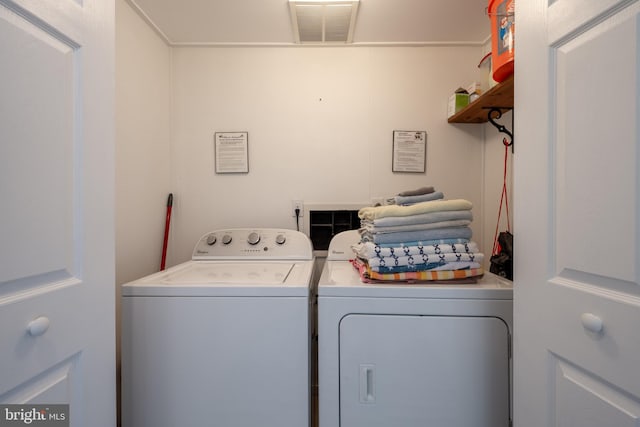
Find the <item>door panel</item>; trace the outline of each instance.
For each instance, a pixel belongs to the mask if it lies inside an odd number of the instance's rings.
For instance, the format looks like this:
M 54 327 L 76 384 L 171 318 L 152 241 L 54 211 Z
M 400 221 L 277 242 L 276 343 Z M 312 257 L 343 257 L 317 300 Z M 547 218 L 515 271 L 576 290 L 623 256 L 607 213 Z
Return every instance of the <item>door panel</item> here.
M 82 352 L 81 334 L 69 333 L 77 327 L 77 315 L 67 307 L 67 302 L 77 298 L 76 294 L 81 283 L 69 283 L 54 287 L 46 291 L 39 289 L 36 295 L 18 297 L 0 306 L 0 324 L 11 326 L 0 329 L 0 340 L 3 344 L 0 348 L 0 359 L 12 369 L 0 369 L 0 382 L 5 390 L 12 390 L 10 394 L 15 394 L 19 385 L 28 383 L 31 378 L 38 375 L 62 361 L 70 359 Z M 49 327 L 41 333 L 34 328 L 39 325 L 31 322 L 47 322 Z
M 580 32 L 583 28 L 587 27 L 600 19 L 610 16 L 619 10 L 634 2 L 636 0 L 548 0 L 544 2 L 548 18 L 547 34 L 550 45 L 556 43 L 561 39 L 566 37 L 574 32 Z M 546 8 L 546 2 L 550 7 Z
M 640 426 L 640 403 L 637 399 L 631 398 L 623 392 L 600 379 L 561 359 L 553 358 L 551 363 L 555 368 L 555 399 L 552 404 L 555 415 L 555 426 L 601 426 L 634 427 Z
M 51 36 L 42 29 L 6 8 L 0 5 L 0 48 L 3 53 L 3 73 L 10 77 L 0 81 L 1 91 L 12 102 L 1 102 L 0 110 L 3 120 L 3 143 L 0 147 L 0 156 L 6 160 L 0 170 L 0 181 L 3 209 L 2 241 L 11 243 L 0 245 L 0 283 L 19 279 L 23 280 L 54 272 L 64 272 L 68 277 L 74 273 L 73 219 L 75 186 L 74 175 L 74 152 L 77 148 L 74 136 L 76 101 L 75 96 L 77 79 L 74 75 L 74 52 L 73 48 Z
M 6 393 L 3 397 L 3 402 L 26 403 L 37 405 L 44 404 L 68 404 L 73 407 L 79 403 L 78 394 L 80 385 L 79 380 L 79 376 L 77 371 L 80 355 L 77 353 L 71 357 L 32 377 L 20 386 Z
M 575 272 L 583 273 L 581 279 L 589 283 L 606 286 L 610 283 L 621 286 L 626 282 L 638 285 L 638 275 L 636 263 L 638 256 L 638 209 L 636 172 L 638 164 L 637 135 L 637 92 L 638 88 L 637 49 L 638 18 L 634 10 L 626 10 L 594 26 L 585 28 L 579 35 L 555 47 L 555 83 L 556 91 L 555 120 L 556 124 L 555 149 L 555 200 L 554 209 L 556 233 L 556 274 L 563 276 Z M 625 65 L 620 64 L 621 58 L 625 58 Z M 606 283 L 601 278 L 609 279 Z
M 640 325 L 640 299 L 604 291 L 598 287 L 588 287 L 582 283 L 560 283 L 556 282 L 549 286 L 550 303 L 547 311 L 548 320 L 554 329 L 554 333 L 548 339 L 549 350 L 553 355 L 569 361 L 589 374 L 602 379 L 612 387 L 614 386 L 636 397 L 640 396 L 640 369 L 637 369 L 640 344 L 640 335 L 628 325 Z M 594 316 L 602 321 L 602 329 L 598 332 L 593 331 L 589 319 L 582 316 Z M 554 363 L 549 364 L 549 370 L 552 375 L 559 374 Z
M 444 426 L 507 427 L 510 421 L 509 348 L 509 335 L 507 326 L 501 319 L 490 317 L 417 316 L 394 315 L 348 315 L 340 323 L 340 417 L 342 426 Z

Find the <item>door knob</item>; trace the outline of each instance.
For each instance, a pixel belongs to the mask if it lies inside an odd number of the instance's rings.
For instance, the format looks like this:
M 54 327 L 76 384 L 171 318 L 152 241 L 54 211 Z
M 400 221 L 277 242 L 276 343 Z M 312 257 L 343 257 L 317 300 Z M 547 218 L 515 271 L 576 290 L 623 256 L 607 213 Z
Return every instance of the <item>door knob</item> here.
M 46 316 L 41 316 L 29 322 L 27 329 L 30 335 L 35 337 L 43 335 L 48 329 L 50 325 L 50 321 Z
M 597 333 L 601 332 L 603 328 L 603 322 L 601 318 L 591 313 L 583 313 L 581 316 L 581 321 L 584 328 L 592 332 Z

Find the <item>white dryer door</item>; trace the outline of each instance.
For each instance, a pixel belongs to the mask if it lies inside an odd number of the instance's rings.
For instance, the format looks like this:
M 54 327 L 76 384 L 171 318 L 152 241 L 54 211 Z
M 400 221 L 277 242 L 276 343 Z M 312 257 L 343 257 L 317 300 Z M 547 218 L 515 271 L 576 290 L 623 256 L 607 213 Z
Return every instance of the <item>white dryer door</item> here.
M 505 427 L 509 425 L 510 413 L 509 337 L 507 325 L 500 319 L 492 317 L 417 316 L 405 315 L 348 315 L 342 321 L 340 327 L 340 414 L 342 427 L 363 426 L 387 426 Z

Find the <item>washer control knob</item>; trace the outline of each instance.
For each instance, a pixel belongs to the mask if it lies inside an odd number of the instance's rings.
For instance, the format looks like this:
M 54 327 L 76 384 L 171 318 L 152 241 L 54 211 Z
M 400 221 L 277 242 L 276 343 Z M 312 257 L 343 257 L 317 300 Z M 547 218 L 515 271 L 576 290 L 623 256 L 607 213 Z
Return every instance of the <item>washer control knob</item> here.
M 222 243 L 225 245 L 227 245 L 231 243 L 232 239 L 231 235 L 225 234 L 222 239 Z
M 253 232 L 249 234 L 247 240 L 250 245 L 255 245 L 259 243 L 261 238 L 259 234 L 257 232 Z
M 281 234 L 278 234 L 276 237 L 276 242 L 278 245 L 282 245 L 286 242 L 286 238 L 285 235 Z
M 216 236 L 214 234 L 210 234 L 207 238 L 206 241 L 207 245 L 211 246 L 215 244 L 217 240 Z

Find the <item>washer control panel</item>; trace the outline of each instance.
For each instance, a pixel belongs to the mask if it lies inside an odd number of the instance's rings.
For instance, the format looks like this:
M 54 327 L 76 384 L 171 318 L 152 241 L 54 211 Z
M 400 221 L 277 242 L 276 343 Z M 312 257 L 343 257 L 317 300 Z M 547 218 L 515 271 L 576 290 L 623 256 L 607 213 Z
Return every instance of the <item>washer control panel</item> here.
M 226 229 L 211 231 L 202 236 L 195 247 L 192 256 L 192 260 L 237 259 L 288 259 L 309 260 L 313 259 L 313 249 L 310 239 L 303 233 L 295 230 L 266 228 L 268 229 Z

